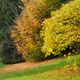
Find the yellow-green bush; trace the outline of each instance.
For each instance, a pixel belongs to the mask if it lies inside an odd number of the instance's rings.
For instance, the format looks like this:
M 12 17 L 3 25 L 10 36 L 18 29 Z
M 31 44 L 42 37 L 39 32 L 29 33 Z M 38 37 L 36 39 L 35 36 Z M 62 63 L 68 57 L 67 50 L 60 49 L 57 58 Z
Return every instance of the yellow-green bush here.
M 75 70 L 75 71 L 79 69 L 80 65 L 80 50 L 77 54 L 76 52 L 76 55 L 69 55 L 66 61 L 66 65 L 65 68 L 68 69 Z
M 49 17 L 49 12 L 50 10 L 54 10 L 56 7 L 56 6 L 58 2 L 58 6 L 57 6 L 58 8 L 63 0 L 33 0 L 25 1 L 27 0 L 22 0 L 25 7 L 22 12 L 19 18 L 15 21 L 16 25 L 14 25 L 11 34 L 12 32 L 11 36 L 15 44 L 18 51 L 18 53 L 23 55 L 23 59 L 24 58 L 26 59 L 28 54 L 35 54 L 37 50 L 40 54 L 41 53 L 42 39 L 41 41 L 40 35 L 41 34 L 39 34 L 42 27 L 42 20 L 43 22 L 44 18 Z M 54 5 L 54 9 L 53 7 Z
M 80 65 L 80 52 L 79 54 L 70 56 L 68 56 L 67 60 L 67 64 L 74 67 L 77 66 L 79 67 Z
M 80 42 L 80 0 L 75 0 L 73 1 L 72 1 L 62 6 L 61 9 L 54 11 L 51 12 L 51 18 L 47 19 L 43 22 L 44 27 L 42 28 L 41 35 L 42 36 L 44 41 L 42 49 L 43 52 L 46 53 L 46 57 L 47 56 L 51 54 L 57 55 L 61 55 L 63 51 L 63 53 L 68 53 L 69 51 L 71 52 L 78 51 L 80 49 L 80 45 L 78 45 Z

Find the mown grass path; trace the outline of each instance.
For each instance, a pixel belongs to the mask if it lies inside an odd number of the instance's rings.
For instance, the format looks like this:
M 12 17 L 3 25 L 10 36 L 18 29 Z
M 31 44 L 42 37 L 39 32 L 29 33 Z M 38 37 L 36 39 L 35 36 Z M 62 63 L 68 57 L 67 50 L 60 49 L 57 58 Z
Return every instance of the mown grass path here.
M 2 62 L 1 65 L 0 72 L 2 73 L 11 72 L 24 70 L 24 69 L 37 67 L 42 65 L 51 63 L 55 63 L 61 59 L 59 58 L 57 59 L 48 60 L 41 62 L 26 62 L 14 64 L 10 64 L 5 66 L 2 66 Z
M 38 65 L 35 66 L 31 64 L 32 67 L 28 67 L 22 70 L 19 70 L 19 69 L 15 71 L 9 71 L 11 72 L 6 71 L 5 73 L 0 73 L 0 80 L 80 80 L 80 73 L 78 72 L 66 71 L 64 68 L 64 67 L 66 64 L 66 59 L 64 58 L 60 58 L 62 59 L 57 59 L 46 61 L 39 63 L 34 63 Z M 20 67 L 22 66 L 19 66 L 21 64 L 13 64 L 15 65 L 19 65 L 17 66 Z
M 3 74 L 1 71 L 0 74 L 0 80 L 3 80 L 7 78 L 12 78 L 16 77 L 27 76 L 35 74 L 44 73 L 42 72 L 52 71 L 52 70 L 60 68 L 65 65 L 65 60 L 61 59 L 54 59 L 56 60 L 44 61 L 46 62 L 37 63 L 37 66 L 33 67 L 29 67 L 22 70 L 19 70 L 19 69 L 15 71 L 12 71 L 8 72 L 4 70 L 3 70 Z M 20 68 L 21 68 L 21 66 L 17 66 Z M 6 67 L 2 68 L 4 69 Z M 33 66 L 32 64 L 31 66 Z M 26 66 L 27 66 L 27 65 L 26 64 Z M 14 67 L 14 69 L 15 69 L 15 68 Z

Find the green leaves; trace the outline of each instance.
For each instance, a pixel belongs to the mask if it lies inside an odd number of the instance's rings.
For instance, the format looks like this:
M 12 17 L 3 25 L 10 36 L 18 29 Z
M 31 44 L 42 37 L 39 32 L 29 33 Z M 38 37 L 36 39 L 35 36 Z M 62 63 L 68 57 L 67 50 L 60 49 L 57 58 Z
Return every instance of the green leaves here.
M 12 23 L 13 25 L 13 19 L 14 21 L 15 17 L 18 17 L 15 15 L 19 15 L 20 11 L 20 8 L 18 7 L 20 0 L 0 0 L 0 54 L 1 60 L 5 63 L 10 63 L 17 62 L 17 59 L 14 58 L 18 58 L 17 55 L 16 50 L 10 37 L 10 30 Z

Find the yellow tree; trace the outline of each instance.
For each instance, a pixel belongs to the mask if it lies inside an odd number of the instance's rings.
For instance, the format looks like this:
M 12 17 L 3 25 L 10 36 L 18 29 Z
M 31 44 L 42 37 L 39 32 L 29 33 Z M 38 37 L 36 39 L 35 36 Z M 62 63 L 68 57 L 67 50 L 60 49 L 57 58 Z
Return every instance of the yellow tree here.
M 18 19 L 17 18 L 15 22 L 16 24 L 15 26 L 14 24 L 11 34 L 12 32 L 11 37 L 12 37 L 17 49 L 20 54 L 22 54 L 25 59 L 26 59 L 27 55 L 30 54 L 35 54 L 33 53 L 38 54 L 40 52 L 41 55 L 41 51 L 42 41 L 40 37 L 40 34 L 39 34 L 42 27 L 42 21 L 47 17 L 49 17 L 49 14 L 50 10 L 54 10 L 56 6 L 57 3 L 60 2 L 60 4 L 58 4 L 60 7 L 61 1 L 59 0 L 31 0 L 27 1 L 29 0 L 25 1 L 27 0 L 22 0 L 23 3 L 25 7 L 22 12 Z
M 44 26 L 42 30 L 42 31 L 41 35 L 45 38 L 43 38 L 44 41 L 42 49 L 43 52 L 46 53 L 47 56 L 52 54 L 55 55 L 60 55 L 66 52 L 67 54 L 69 51 L 73 53 L 74 51 L 74 53 L 80 50 L 80 0 L 76 0 L 72 1 L 62 6 L 63 7 L 58 10 L 54 11 L 51 12 L 51 18 L 47 19 L 43 22 Z

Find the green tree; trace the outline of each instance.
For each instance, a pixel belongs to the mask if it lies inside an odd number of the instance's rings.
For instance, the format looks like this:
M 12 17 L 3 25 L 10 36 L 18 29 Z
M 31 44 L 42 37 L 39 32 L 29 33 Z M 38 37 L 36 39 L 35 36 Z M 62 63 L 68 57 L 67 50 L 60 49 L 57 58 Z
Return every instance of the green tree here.
M 20 13 L 20 8 L 18 7 L 20 3 L 21 4 L 20 0 L 0 0 L 0 53 L 1 57 L 0 55 L 2 61 L 5 63 L 10 63 L 17 62 L 18 61 L 17 57 L 18 59 L 18 56 L 16 52 L 15 46 L 14 46 L 10 37 L 10 30 L 12 23 L 13 25 L 13 20 L 14 20 L 16 16 L 17 18 Z

